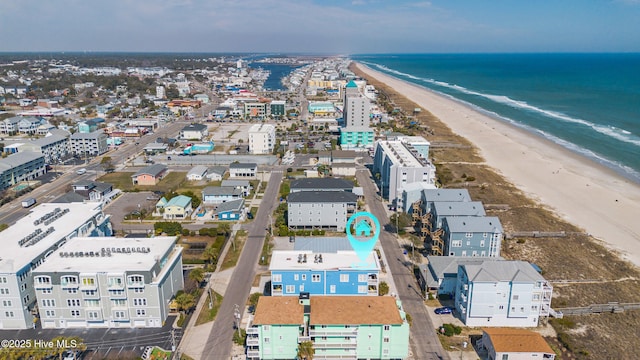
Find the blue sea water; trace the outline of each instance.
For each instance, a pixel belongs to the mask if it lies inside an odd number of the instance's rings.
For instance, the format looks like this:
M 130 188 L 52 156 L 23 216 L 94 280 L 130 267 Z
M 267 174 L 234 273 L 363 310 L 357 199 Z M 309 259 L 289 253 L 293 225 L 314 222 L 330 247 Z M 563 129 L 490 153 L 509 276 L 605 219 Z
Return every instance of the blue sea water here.
M 447 95 L 466 103 L 484 112 L 524 128 L 605 165 L 632 180 L 640 183 L 640 53 L 626 54 L 441 54 L 419 55 L 358 55 L 351 58 L 374 69 Z

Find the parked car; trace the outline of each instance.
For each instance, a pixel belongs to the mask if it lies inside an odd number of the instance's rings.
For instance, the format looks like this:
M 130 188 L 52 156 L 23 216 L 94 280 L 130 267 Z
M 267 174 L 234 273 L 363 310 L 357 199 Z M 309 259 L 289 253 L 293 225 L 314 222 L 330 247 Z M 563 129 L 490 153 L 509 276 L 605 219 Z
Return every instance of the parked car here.
M 83 168 L 79 169 L 75 172 L 79 175 L 85 174 L 87 170 L 85 169 L 87 168 Z
M 453 310 L 451 307 L 448 307 L 447 306 L 443 307 L 437 308 L 434 310 L 435 314 L 452 314 Z

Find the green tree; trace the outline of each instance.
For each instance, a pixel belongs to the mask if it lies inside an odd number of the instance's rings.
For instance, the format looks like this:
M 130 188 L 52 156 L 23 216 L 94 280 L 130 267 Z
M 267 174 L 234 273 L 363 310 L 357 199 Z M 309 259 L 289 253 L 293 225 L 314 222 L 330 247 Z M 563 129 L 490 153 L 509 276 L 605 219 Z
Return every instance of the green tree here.
M 203 282 L 205 277 L 204 270 L 205 269 L 200 268 L 196 268 L 192 270 L 191 270 L 189 274 L 189 278 L 194 281 L 198 284 L 199 287 L 202 282 Z
M 389 286 L 386 282 L 382 281 L 384 282 L 380 282 L 379 287 L 379 296 L 384 296 L 388 294 L 390 289 L 389 290 Z
M 115 168 L 112 162 L 112 158 L 109 156 L 104 156 L 101 161 L 101 165 L 104 171 L 106 172 L 110 172 L 114 170 Z
M 166 90 L 165 94 L 168 99 L 171 100 L 180 98 L 179 92 L 177 87 L 175 84 L 171 84 Z
M 202 254 L 203 259 L 208 263 L 213 266 L 217 264 L 218 251 L 217 249 L 211 246 L 210 246 L 206 248 L 205 249 Z
M 185 311 L 186 312 L 193 308 L 196 304 L 194 296 L 188 293 L 183 293 L 179 295 L 178 295 L 175 300 L 178 307 L 181 311 Z
M 195 194 L 194 195 L 193 191 L 190 190 L 182 193 L 180 194 L 191 198 L 192 203 L 192 207 L 195 209 L 199 207 L 201 203 L 201 199 Z
M 309 341 L 304 341 L 300 343 L 299 344 L 297 350 L 297 359 L 302 360 L 313 360 L 313 358 L 315 354 L 315 350 L 313 347 L 313 342 Z

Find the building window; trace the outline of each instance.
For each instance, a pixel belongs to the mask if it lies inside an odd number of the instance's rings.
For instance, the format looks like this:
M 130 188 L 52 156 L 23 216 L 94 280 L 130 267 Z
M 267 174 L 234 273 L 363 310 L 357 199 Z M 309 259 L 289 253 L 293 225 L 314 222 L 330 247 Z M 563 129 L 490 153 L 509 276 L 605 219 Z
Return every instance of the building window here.
M 513 300 L 519 300 L 519 295 L 513 295 Z
M 306 281 L 306 274 L 302 274 L 301 277 L 302 281 Z
M 499 305 L 499 309 L 502 310 L 504 309 L 504 305 Z
M 50 285 L 51 283 L 51 278 L 48 276 L 39 276 L 35 278 L 35 281 L 36 285 Z
M 128 285 L 142 285 L 144 284 L 144 280 L 143 276 L 139 275 L 133 275 L 128 277 Z
M 452 240 L 451 243 L 451 247 L 462 247 L 462 240 Z
M 3 307 L 12 307 L 12 301 L 10 300 L 4 300 L 2 301 Z
M 76 317 L 74 318 L 80 317 L 80 310 L 71 310 L 71 317 Z
M 95 320 L 99 319 L 99 313 L 95 311 L 88 311 L 87 314 L 87 318 L 90 320 Z
M 270 342 L 270 338 L 266 337 L 264 339 L 264 343 L 267 344 L 271 343 Z
M 55 311 L 53 310 L 46 310 L 45 313 L 45 317 L 50 318 L 55 317 Z
M 50 294 L 52 293 L 52 289 L 44 289 L 40 292 L 43 294 Z
M 367 275 L 365 274 L 359 274 L 358 277 L 358 282 L 366 282 L 367 280 Z
M 111 287 L 121 287 L 123 284 L 123 279 L 120 277 L 109 277 L 108 280 L 108 286 Z
M 133 289 L 134 293 L 139 294 L 144 293 L 144 288 L 135 288 Z
M 384 325 L 383 329 L 385 330 L 383 331 L 390 331 L 390 325 Z
M 78 290 L 76 289 L 66 289 L 67 294 L 77 294 L 78 292 Z
M 61 279 L 61 286 L 73 286 L 78 285 L 78 280 L 76 276 L 63 276 Z
M 85 307 L 100 307 L 100 303 L 99 300 L 85 300 Z
M 336 285 L 330 285 L 330 293 L 333 294 L 336 292 Z
M 465 237 L 469 238 L 473 237 L 473 233 L 468 232 L 468 233 L 465 234 Z
M 146 316 L 146 310 L 144 309 L 136 309 L 136 316 L 140 317 L 145 316 Z
M 340 282 L 349 282 L 349 274 L 340 274 Z
M 8 295 L 9 293 L 9 289 L 7 288 L 0 288 L 0 294 L 3 295 Z
M 85 278 L 82 278 L 82 285 L 85 286 L 95 286 L 95 278 L 89 277 Z
M 80 299 L 67 299 L 67 306 L 70 307 L 77 307 L 81 306 Z
M 113 307 L 122 307 L 126 306 L 126 300 L 122 299 L 112 299 L 111 302 Z
M 7 283 L 7 278 L 5 277 L 0 277 L 0 283 Z
M 13 318 L 14 316 L 14 312 L 12 311 L 6 311 L 5 313 L 5 317 L 9 318 Z
M 280 274 L 272 274 L 272 282 L 282 282 L 282 275 Z
M 42 307 L 55 307 L 55 300 L 53 299 L 43 299 L 42 302 Z
M 312 282 L 320 282 L 321 280 L 321 275 L 319 274 L 312 274 Z
M 303 292 L 304 290 L 304 284 L 300 284 L 299 287 L 299 292 Z
M 480 247 L 485 247 L 485 242 L 486 241 L 482 240 L 480 242 Z
M 286 285 L 285 291 L 287 292 L 285 293 L 294 293 L 295 291 L 295 285 Z
M 95 291 L 97 290 L 84 290 L 83 293 L 84 296 L 95 296 L 97 292 Z
M 366 294 L 367 292 L 367 287 L 368 289 L 367 285 L 359 285 L 358 288 L 358 293 L 362 294 Z
M 114 318 L 117 319 L 124 319 L 126 318 L 126 314 L 125 311 L 114 311 Z
M 147 304 L 147 299 L 145 298 L 134 298 L 133 300 L 134 306 L 146 306 Z
M 299 280 L 299 274 L 294 274 L 294 280 L 297 281 Z

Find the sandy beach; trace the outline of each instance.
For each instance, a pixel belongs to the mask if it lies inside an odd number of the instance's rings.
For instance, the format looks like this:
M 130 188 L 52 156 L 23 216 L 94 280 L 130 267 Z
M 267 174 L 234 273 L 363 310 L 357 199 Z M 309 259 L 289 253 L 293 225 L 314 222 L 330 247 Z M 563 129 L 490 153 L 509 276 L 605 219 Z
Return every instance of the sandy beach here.
M 460 103 L 426 89 L 373 70 L 361 64 L 357 64 L 358 68 L 368 75 L 393 87 L 396 91 L 436 116 L 456 133 L 472 142 L 479 150 L 486 163 L 535 200 L 556 212 L 560 217 L 581 228 L 636 265 L 640 267 L 640 186 L 620 176 L 607 168 L 571 152 L 541 137 L 536 136 L 514 126 L 488 116 Z

